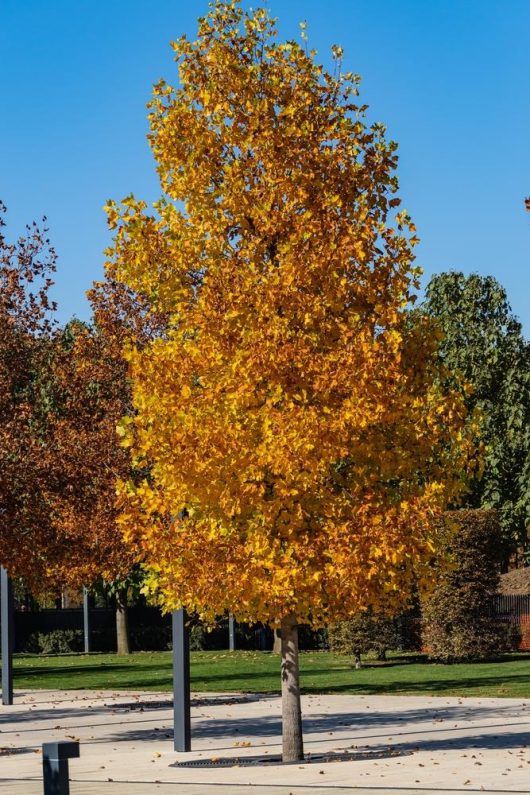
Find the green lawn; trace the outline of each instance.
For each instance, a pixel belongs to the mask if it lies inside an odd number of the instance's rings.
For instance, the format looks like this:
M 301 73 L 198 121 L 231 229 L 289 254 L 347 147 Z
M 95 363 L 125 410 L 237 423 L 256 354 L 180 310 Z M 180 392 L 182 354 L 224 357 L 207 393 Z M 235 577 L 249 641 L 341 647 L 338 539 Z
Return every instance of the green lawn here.
M 530 655 L 512 655 L 496 662 L 447 666 L 428 663 L 419 656 L 410 658 L 396 657 L 385 664 L 369 663 L 362 670 L 355 670 L 348 659 L 321 652 L 301 654 L 301 684 L 305 693 L 394 694 L 407 695 L 498 696 L 530 698 Z M 107 654 L 48 656 L 15 655 L 15 687 L 20 689 L 43 688 L 90 688 L 171 690 L 171 654 L 167 652 L 134 653 L 128 657 Z M 279 692 L 279 658 L 269 653 L 251 652 L 196 652 L 191 655 L 192 690 L 199 691 Z

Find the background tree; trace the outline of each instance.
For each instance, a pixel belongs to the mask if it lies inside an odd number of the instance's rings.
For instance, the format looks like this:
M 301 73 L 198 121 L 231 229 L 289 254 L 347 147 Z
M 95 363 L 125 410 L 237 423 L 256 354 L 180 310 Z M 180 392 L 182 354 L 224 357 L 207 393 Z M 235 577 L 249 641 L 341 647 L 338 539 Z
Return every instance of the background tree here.
M 180 65 L 180 88 L 158 83 L 151 106 L 151 142 L 165 196 L 152 214 L 132 197 L 106 208 L 116 235 L 109 267 L 134 290 L 149 297 L 155 310 L 169 314 L 168 333 L 141 349 L 129 349 L 136 414 L 122 425 L 124 442 L 149 471 L 149 478 L 123 486 L 127 507 L 122 521 L 128 539 L 142 547 L 165 610 L 183 606 L 210 620 L 228 609 L 240 621 L 265 621 L 282 629 L 283 759 L 302 759 L 297 633 L 299 621 L 318 626 L 368 608 L 401 604 L 425 571 L 437 542 L 434 518 L 447 500 L 457 496 L 468 447 L 460 432 L 464 414 L 462 396 L 438 389 L 434 339 L 428 322 L 410 329 L 404 312 L 419 273 L 413 266 L 414 226 L 405 212 L 397 214 L 396 145 L 385 140 L 383 125 L 366 126 L 363 107 L 357 106 L 358 77 L 340 74 L 340 50 L 335 47 L 336 75 L 327 74 L 297 43 L 276 43 L 274 24 L 263 10 L 246 14 L 236 2 L 219 2 L 200 23 L 197 42 L 180 39 L 174 46 Z
M 510 554 L 518 546 L 527 547 L 527 529 L 530 522 L 530 480 L 527 475 L 530 459 L 530 346 L 523 336 L 520 324 L 511 311 L 504 288 L 494 278 L 473 274 L 467 277 L 459 272 L 447 272 L 433 277 L 428 285 L 422 309 L 435 319 L 443 332 L 440 353 L 443 362 L 449 370 L 460 374 L 474 389 L 467 394 L 466 403 L 469 411 L 479 408 L 482 417 L 481 433 L 485 448 L 483 476 L 474 479 L 463 504 L 473 508 L 496 508 L 502 530 L 503 562 L 505 568 Z
M 116 487 L 118 478 L 130 475 L 130 461 L 127 452 L 119 446 L 115 428 L 118 422 L 130 408 L 127 375 L 123 360 L 113 349 L 113 338 L 107 335 L 107 329 L 74 321 L 56 335 L 53 361 L 54 409 L 48 419 L 47 441 L 52 464 L 55 468 L 55 488 L 47 494 L 60 537 L 69 540 L 54 558 L 51 568 L 55 579 L 69 586 L 90 585 L 101 578 L 108 582 L 120 582 L 120 587 L 113 587 L 112 594 L 116 597 L 118 652 L 127 654 L 129 649 L 126 627 L 126 609 L 127 577 L 136 560 L 133 550 L 125 546 L 117 526 Z
M 21 576 L 34 593 L 89 585 L 103 578 L 108 592 L 116 597 L 118 652 L 129 652 L 126 613 L 128 593 L 138 590 L 137 554 L 123 540 L 117 525 L 116 490 L 117 480 L 134 476 L 128 452 L 119 444 L 115 426 L 132 409 L 127 367 L 122 355 L 124 343 L 133 336 L 138 347 L 160 331 L 164 322 L 155 314 L 145 315 L 145 300 L 114 280 L 110 269 L 104 282 L 96 284 L 90 294 L 94 318 L 92 325 L 73 320 L 61 329 L 52 320 L 55 307 L 48 297 L 56 256 L 46 236 L 47 231 L 33 224 L 15 244 L 8 243 L 4 235 L 0 233 L 0 506 L 2 521 L 0 528 L 0 560 L 12 576 Z M 0 216 L 0 232 L 5 223 Z
M 347 620 L 333 625 L 329 628 L 328 633 L 330 648 L 333 653 L 355 657 L 355 668 L 361 668 L 362 663 L 361 656 L 370 652 L 375 652 L 379 660 L 386 660 L 386 651 L 398 648 L 401 638 L 395 621 L 390 617 L 375 614 L 369 610 L 358 614 Z
M 54 577 L 64 583 L 89 585 L 95 583 L 116 601 L 117 653 L 128 654 L 130 649 L 127 616 L 128 597 L 138 593 L 141 577 L 136 550 L 125 544 L 117 524 L 116 487 L 119 479 L 135 477 L 128 451 L 121 446 L 116 431 L 117 423 L 132 410 L 130 385 L 125 361 L 122 354 L 124 344 L 133 337 L 139 347 L 162 326 L 156 314 L 146 318 L 142 299 L 112 278 L 109 270 L 106 280 L 96 284 L 89 294 L 94 321 L 90 325 L 74 321 L 56 335 L 53 361 L 54 409 L 49 418 L 47 436 L 51 456 L 57 469 L 55 481 L 60 486 L 48 496 L 61 537 L 70 539 L 71 543 L 54 559 Z
M 34 223 L 12 244 L 5 237 L 4 205 L 0 203 L 0 517 L 0 561 L 12 577 L 23 576 L 28 582 L 39 583 L 47 575 L 47 550 L 54 542 L 53 521 L 44 495 L 50 484 L 46 439 L 46 417 L 50 401 L 50 392 L 46 374 L 49 368 L 53 327 L 51 317 L 54 306 L 48 297 L 57 256 L 48 241 L 46 227 Z

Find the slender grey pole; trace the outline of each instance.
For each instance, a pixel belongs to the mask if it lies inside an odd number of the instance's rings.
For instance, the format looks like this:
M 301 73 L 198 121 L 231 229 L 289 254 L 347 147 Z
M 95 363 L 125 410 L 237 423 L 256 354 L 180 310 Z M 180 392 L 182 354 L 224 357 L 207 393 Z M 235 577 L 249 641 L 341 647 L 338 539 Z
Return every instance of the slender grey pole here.
M 90 595 L 88 590 L 85 586 L 83 589 L 83 616 L 84 638 L 84 652 L 88 653 L 92 651 L 91 642 L 91 614 L 90 616 L 91 600 Z
M 190 692 L 190 669 L 189 638 L 188 629 L 186 625 L 186 614 L 184 608 L 172 612 L 173 660 L 174 719 L 174 750 L 181 752 L 187 752 L 191 750 Z
M 9 577 L 6 569 L 1 566 L 0 573 L 1 629 L 2 682 L 2 705 L 13 705 L 13 661 L 14 637 L 14 605 L 12 581 Z
M 233 614 L 229 613 L 229 650 L 234 652 L 235 648 L 235 622 Z
M 77 758 L 80 756 L 79 747 L 79 742 L 61 741 L 57 742 L 46 743 L 42 744 L 43 775 L 44 795 L 69 795 L 70 791 L 69 784 L 69 777 L 68 760 L 71 758 Z

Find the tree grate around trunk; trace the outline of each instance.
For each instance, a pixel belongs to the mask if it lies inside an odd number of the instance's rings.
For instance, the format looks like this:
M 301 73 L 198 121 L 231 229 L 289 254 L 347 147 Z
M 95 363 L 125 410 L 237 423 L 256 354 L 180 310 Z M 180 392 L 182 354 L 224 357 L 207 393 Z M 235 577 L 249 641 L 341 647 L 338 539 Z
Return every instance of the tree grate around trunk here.
M 362 761 L 408 755 L 412 755 L 412 751 L 405 751 L 398 748 L 390 748 L 385 750 L 373 751 L 343 752 L 333 752 L 318 754 L 307 754 L 304 759 L 292 762 L 283 763 L 281 755 L 269 755 L 230 757 L 213 757 L 201 759 L 187 760 L 175 762 L 169 767 L 188 768 L 246 767 L 252 766 L 294 764 L 302 765 L 309 764 L 322 764 L 353 761 Z

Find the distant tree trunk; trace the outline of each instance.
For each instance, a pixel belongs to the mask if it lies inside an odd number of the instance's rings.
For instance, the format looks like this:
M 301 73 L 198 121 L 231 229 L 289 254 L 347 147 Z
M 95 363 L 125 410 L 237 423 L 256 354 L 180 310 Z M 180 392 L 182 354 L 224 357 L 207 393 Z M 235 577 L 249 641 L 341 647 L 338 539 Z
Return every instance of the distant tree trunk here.
M 282 757 L 284 762 L 300 761 L 304 759 L 302 729 L 299 678 L 298 637 L 298 628 L 296 618 L 292 613 L 282 620 L 281 629 L 281 672 L 282 694 Z
M 282 654 L 281 635 L 281 630 L 282 629 L 278 628 L 274 630 L 273 641 L 273 647 L 272 652 L 275 654 Z
M 117 590 L 116 597 L 116 622 L 117 644 L 117 654 L 130 655 L 130 649 L 128 625 L 127 600 L 127 589 Z

